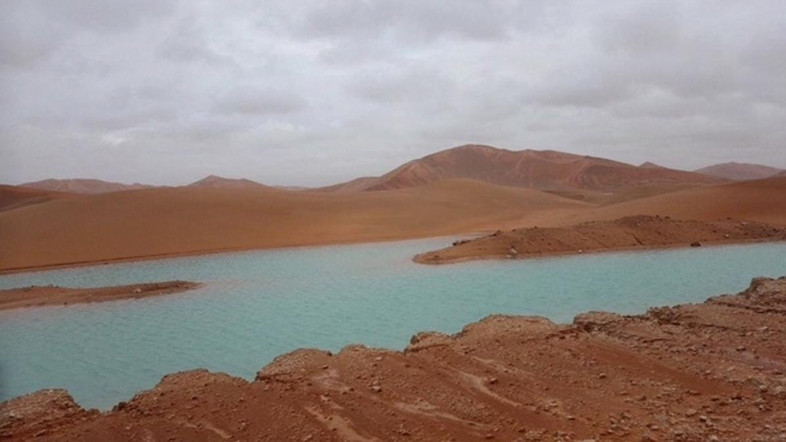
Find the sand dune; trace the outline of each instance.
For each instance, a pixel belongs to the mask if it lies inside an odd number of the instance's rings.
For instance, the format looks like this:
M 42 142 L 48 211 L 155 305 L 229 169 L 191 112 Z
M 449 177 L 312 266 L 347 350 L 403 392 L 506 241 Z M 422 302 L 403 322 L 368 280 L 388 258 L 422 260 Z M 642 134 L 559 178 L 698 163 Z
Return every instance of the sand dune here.
M 728 217 L 786 226 L 786 177 L 776 177 L 763 180 L 741 182 L 681 191 L 633 200 L 576 213 L 553 224 L 564 225 L 593 220 L 610 220 L 633 215 L 654 215 L 669 216 L 679 219 L 712 220 L 723 219 Z
M 111 193 L 58 200 L 0 213 L 0 269 L 14 269 L 118 259 L 225 250 L 381 240 L 442 235 L 493 227 L 500 223 L 524 222 L 576 211 L 589 206 L 540 191 L 496 186 L 467 180 L 452 180 L 421 187 L 394 191 L 353 193 L 293 192 L 259 189 L 163 188 Z
M 710 166 L 694 171 L 697 173 L 738 181 L 753 180 L 762 179 L 774 176 L 786 171 L 776 168 L 768 166 L 756 164 L 730 162 Z
M 60 198 L 74 197 L 74 195 L 67 193 L 41 190 L 7 185 L 0 185 L 0 211 L 12 210 L 18 208 L 30 205 L 37 204 Z
M 0 270 L 231 250 L 414 238 L 533 226 L 564 226 L 587 221 L 610 220 L 636 215 L 660 215 L 686 220 L 742 219 L 786 226 L 786 177 L 690 189 L 602 206 L 592 205 L 531 189 L 497 186 L 470 180 L 449 180 L 418 187 L 378 192 L 292 192 L 267 188 L 218 189 L 210 188 L 159 188 L 57 199 L 0 213 Z
M 705 185 L 724 181 L 720 178 L 659 167 L 639 167 L 611 160 L 553 151 L 537 151 L 533 150 L 513 151 L 482 145 L 465 145 L 439 152 L 407 163 L 379 178 L 364 178 L 328 188 L 337 191 L 356 190 L 384 190 L 413 187 L 451 178 L 467 178 L 505 186 L 522 187 L 552 191 L 574 191 L 578 189 L 596 191 L 611 192 L 632 187 L 675 184 Z
M 137 183 L 129 184 L 110 182 L 94 179 L 48 179 L 40 181 L 32 182 L 22 184 L 18 187 L 23 187 L 51 191 L 74 193 L 94 194 L 149 188 L 152 186 Z

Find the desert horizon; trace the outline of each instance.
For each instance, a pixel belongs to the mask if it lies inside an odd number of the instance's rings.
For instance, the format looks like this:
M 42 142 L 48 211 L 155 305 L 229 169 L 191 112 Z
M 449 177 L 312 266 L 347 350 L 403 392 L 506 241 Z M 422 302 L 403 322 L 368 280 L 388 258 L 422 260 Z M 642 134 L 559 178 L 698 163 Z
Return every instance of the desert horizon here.
M 786 180 L 776 177 L 747 181 L 738 181 L 657 167 L 638 167 L 605 159 L 547 151 L 512 151 L 479 145 L 467 145 L 445 150 L 407 163 L 378 178 L 365 178 L 360 187 L 355 180 L 321 189 L 282 190 L 248 180 L 211 177 L 181 187 L 137 187 L 98 193 L 55 192 L 51 188 L 37 193 L 25 187 L 2 187 L 0 222 L 0 240 L 5 246 L 0 254 L 0 270 L 11 270 L 238 250 L 416 238 L 462 234 L 538 225 L 549 227 L 637 215 L 659 215 L 706 221 L 727 218 L 786 225 Z
M 781 2 L 630 1 L 618 2 L 467 0 L 196 2 L 177 0 L 97 1 L 6 0 L 0 3 L 0 119 L 0 439 L 12 441 L 471 441 L 786 441 L 786 63 L 786 18 Z

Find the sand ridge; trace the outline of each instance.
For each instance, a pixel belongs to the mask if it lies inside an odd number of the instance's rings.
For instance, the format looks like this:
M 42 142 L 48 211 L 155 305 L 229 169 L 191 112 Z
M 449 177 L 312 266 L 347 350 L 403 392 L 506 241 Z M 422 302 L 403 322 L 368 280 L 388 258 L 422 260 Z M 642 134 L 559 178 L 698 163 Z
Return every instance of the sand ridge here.
M 283 355 L 259 371 L 254 382 L 202 369 L 165 376 L 158 385 L 103 414 L 80 408 L 65 390 L 47 390 L 1 403 L 4 419 L 0 424 L 0 435 L 11 440 L 73 441 L 134 440 L 426 440 L 657 440 L 778 440 L 786 437 L 786 279 L 757 278 L 742 294 L 712 297 L 703 303 L 650 309 L 646 314 L 627 316 L 597 311 L 578 315 L 571 324 L 559 325 L 539 317 L 490 316 L 452 336 L 431 332 L 416 334 L 404 352 L 349 346 L 338 353 L 304 349 Z

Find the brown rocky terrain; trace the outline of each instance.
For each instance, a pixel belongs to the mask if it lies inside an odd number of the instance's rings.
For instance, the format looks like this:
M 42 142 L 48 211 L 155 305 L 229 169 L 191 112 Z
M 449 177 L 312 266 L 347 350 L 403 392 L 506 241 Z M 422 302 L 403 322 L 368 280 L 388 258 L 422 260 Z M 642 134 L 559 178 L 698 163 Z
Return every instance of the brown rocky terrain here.
M 37 286 L 0 290 L 0 310 L 6 310 L 18 308 L 39 307 L 53 305 L 68 305 L 80 303 L 105 302 L 126 299 L 136 299 L 177 293 L 198 288 L 201 284 L 192 282 L 180 281 L 167 281 L 156 283 L 147 283 L 119 286 L 92 288 L 67 288 L 55 286 Z
M 680 246 L 684 247 L 759 240 L 786 241 L 786 228 L 760 223 L 727 219 L 722 221 L 695 221 L 675 220 L 668 217 L 638 215 L 611 221 L 593 221 L 567 227 L 540 228 L 536 227 L 499 231 L 487 236 L 457 241 L 450 247 L 417 255 L 413 260 L 425 264 L 439 264 L 486 258 L 521 258 L 554 254 L 567 254 L 604 251 Z
M 414 187 L 442 180 L 460 178 L 477 180 L 499 185 L 530 188 L 548 191 L 571 191 L 580 190 L 600 192 L 611 192 L 643 186 L 654 187 L 676 185 L 687 185 L 696 186 L 721 183 L 724 179 L 695 173 L 659 167 L 639 167 L 612 160 L 547 150 L 541 151 L 532 150 L 514 151 L 483 145 L 465 145 L 438 152 L 409 162 L 378 178 L 361 178 L 341 185 L 331 186 L 329 190 L 339 191 L 384 190 Z
M 452 336 L 432 332 L 415 335 L 404 353 L 349 345 L 337 354 L 316 350 L 299 350 L 280 357 L 260 371 L 253 382 L 201 369 L 167 376 L 154 388 L 140 393 L 106 413 L 81 409 L 65 390 L 47 390 L 1 403 L 0 437 L 10 440 L 73 441 L 157 441 L 290 440 L 294 441 L 457 440 L 578 440 L 773 441 L 786 439 L 786 279 L 757 278 L 744 293 L 713 297 L 702 303 L 650 309 L 646 314 L 629 316 L 598 312 L 577 315 L 572 324 L 559 325 L 538 317 L 491 316 Z

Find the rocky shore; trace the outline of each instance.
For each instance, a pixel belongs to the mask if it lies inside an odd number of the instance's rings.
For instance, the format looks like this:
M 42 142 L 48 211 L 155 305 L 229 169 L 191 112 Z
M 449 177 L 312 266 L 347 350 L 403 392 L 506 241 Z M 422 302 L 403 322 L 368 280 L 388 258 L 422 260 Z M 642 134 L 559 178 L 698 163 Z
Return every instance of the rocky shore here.
M 716 296 L 703 303 L 650 309 L 646 314 L 632 316 L 595 312 L 578 315 L 572 324 L 559 325 L 538 317 L 492 316 L 468 326 L 454 337 L 432 332 L 415 335 L 404 352 L 349 346 L 337 354 L 316 350 L 301 350 L 281 356 L 261 370 L 253 382 L 223 374 L 200 370 L 167 375 L 154 389 L 142 392 L 106 413 L 80 408 L 65 390 L 44 390 L 0 404 L 0 438 L 11 440 L 83 441 L 318 440 L 631 440 L 722 441 L 734 440 L 775 441 L 786 437 L 786 279 L 757 278 L 741 294 Z
M 195 289 L 201 286 L 201 283 L 182 281 L 165 281 L 167 282 L 147 283 L 119 286 L 92 288 L 67 288 L 55 286 L 33 286 L 3 290 L 0 290 L 0 310 L 7 310 L 11 309 L 76 304 L 80 303 L 103 302 L 127 299 L 135 299 L 172 294 Z
M 761 241 L 786 241 L 786 228 L 762 223 L 728 219 L 720 221 L 677 220 L 669 217 L 638 215 L 610 221 L 592 221 L 568 227 L 540 228 L 536 227 L 499 231 L 479 238 L 455 241 L 451 247 L 416 255 L 413 261 L 424 264 L 442 264 L 482 259 L 523 258 L 537 256 L 572 254 L 618 250 L 635 250 L 651 248 L 681 247 Z

